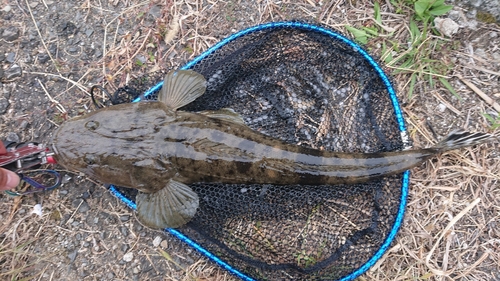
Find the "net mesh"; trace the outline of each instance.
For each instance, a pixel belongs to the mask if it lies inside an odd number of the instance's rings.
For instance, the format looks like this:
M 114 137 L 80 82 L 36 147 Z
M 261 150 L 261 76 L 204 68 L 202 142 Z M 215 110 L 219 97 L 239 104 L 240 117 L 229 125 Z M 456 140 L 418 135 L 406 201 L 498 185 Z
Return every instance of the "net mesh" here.
M 287 142 L 317 149 L 347 152 L 373 152 L 398 150 L 404 146 L 386 86 L 365 58 L 350 46 L 320 32 L 293 28 L 278 28 L 258 31 L 237 38 L 222 46 L 193 65 L 192 69 L 204 75 L 208 82 L 206 94 L 180 110 L 189 111 L 214 110 L 229 107 L 239 113 L 250 128 Z M 292 185 L 288 186 L 199 183 L 191 186 L 200 197 L 200 206 L 193 220 L 180 230 L 184 234 L 244 274 L 260 280 L 335 280 L 347 276 L 367 262 L 383 244 L 392 228 L 401 202 L 401 174 L 364 184 L 329 186 Z M 142 99 L 156 99 L 154 92 Z M 133 193 L 120 188 L 133 198 Z

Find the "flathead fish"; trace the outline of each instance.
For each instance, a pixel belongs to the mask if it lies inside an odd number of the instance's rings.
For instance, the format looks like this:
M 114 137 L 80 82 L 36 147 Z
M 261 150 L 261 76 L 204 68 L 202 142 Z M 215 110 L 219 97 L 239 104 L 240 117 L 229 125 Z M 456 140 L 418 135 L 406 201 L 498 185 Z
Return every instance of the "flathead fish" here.
M 202 75 L 190 70 L 179 70 L 166 75 L 163 86 L 156 101 L 148 101 L 111 106 L 68 121 L 62 124 L 53 137 L 53 148 L 59 163 L 68 168 L 78 170 L 99 181 L 140 190 L 136 198 L 138 218 L 145 225 L 155 228 L 181 227 L 195 215 L 199 202 L 198 195 L 187 185 L 200 182 L 213 182 L 229 184 L 263 184 L 286 185 L 298 184 L 319 185 L 351 184 L 366 182 L 374 179 L 399 173 L 410 168 L 435 155 L 449 150 L 482 143 L 492 139 L 492 135 L 480 133 L 455 132 L 431 148 L 381 153 L 343 153 L 313 149 L 287 143 L 255 131 L 246 126 L 240 116 L 230 109 L 194 113 L 176 110 L 193 101 L 205 92 L 206 82 Z

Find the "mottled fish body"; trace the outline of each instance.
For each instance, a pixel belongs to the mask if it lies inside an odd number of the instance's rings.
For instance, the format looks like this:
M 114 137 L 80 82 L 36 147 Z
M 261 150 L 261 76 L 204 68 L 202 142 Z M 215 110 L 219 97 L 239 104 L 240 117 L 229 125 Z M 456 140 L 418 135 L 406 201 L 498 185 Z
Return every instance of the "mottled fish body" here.
M 205 81 L 203 76 L 192 71 L 178 71 L 167 74 L 158 101 L 124 104 L 108 107 L 64 123 L 54 136 L 53 145 L 59 164 L 82 172 L 99 181 L 140 190 L 136 200 L 139 219 L 148 226 L 157 228 L 178 227 L 188 222 L 194 215 L 199 203 L 198 195 L 186 185 L 201 182 L 214 182 L 230 184 L 263 184 L 286 185 L 297 184 L 320 185 L 349 184 L 366 182 L 378 178 L 402 172 L 441 152 L 488 141 L 493 136 L 480 133 L 456 132 L 451 134 L 443 141 L 432 148 L 382 153 L 341 153 L 313 149 L 287 143 L 255 131 L 246 126 L 238 115 L 229 109 L 212 112 L 197 113 L 176 111 L 205 92 Z

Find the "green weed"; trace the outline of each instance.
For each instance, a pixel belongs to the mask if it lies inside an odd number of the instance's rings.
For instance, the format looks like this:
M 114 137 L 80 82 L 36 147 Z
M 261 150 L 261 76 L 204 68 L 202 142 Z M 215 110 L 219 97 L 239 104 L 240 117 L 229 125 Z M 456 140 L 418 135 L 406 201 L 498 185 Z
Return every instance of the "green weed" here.
M 500 115 L 499 115 L 495 118 L 489 114 L 483 113 L 482 115 L 489 121 L 491 122 L 492 126 L 489 128 L 493 131 L 498 128 L 500 127 Z
M 428 24 L 430 22 L 437 16 L 440 16 L 445 14 L 451 10 L 454 6 L 446 5 L 444 4 L 444 0 L 410 0 L 408 1 L 413 2 L 416 19 Z
M 396 12 L 408 15 L 409 21 L 407 26 L 408 32 L 407 43 L 402 43 L 401 40 L 393 37 L 394 32 L 380 36 L 385 31 L 379 26 L 383 26 L 379 4 L 375 2 L 373 17 L 376 23 L 374 26 L 366 26 L 359 29 L 350 26 L 346 26 L 347 30 L 352 33 L 356 41 L 361 44 L 367 44 L 370 39 L 378 37 L 377 39 L 381 40 L 382 54 L 381 59 L 390 67 L 394 69 L 393 74 L 405 74 L 409 75 L 406 86 L 408 90 L 408 98 L 412 98 L 414 92 L 417 85 L 424 87 L 423 91 L 428 91 L 435 88 L 438 83 L 448 90 L 454 95 L 460 99 L 458 95 L 446 78 L 446 74 L 453 68 L 453 64 L 449 61 L 445 61 L 445 54 L 454 48 L 447 42 L 437 37 L 430 36 L 429 29 L 436 33 L 432 28 L 432 23 L 435 17 L 443 15 L 452 9 L 452 6 L 445 5 L 443 0 L 391 0 L 391 2 L 396 8 Z

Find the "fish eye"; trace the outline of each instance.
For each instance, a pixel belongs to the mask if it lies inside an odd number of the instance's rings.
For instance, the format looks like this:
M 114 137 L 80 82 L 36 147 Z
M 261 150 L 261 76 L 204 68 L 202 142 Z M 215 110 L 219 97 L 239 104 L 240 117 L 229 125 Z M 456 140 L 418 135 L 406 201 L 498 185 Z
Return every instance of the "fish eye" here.
M 99 126 L 100 125 L 99 122 L 95 121 L 88 121 L 85 125 L 86 128 L 93 131 L 94 130 L 96 130 Z

